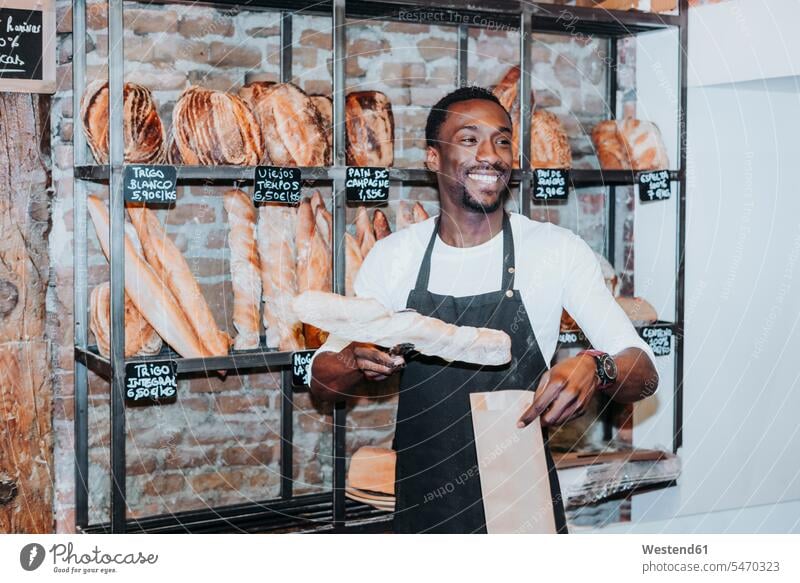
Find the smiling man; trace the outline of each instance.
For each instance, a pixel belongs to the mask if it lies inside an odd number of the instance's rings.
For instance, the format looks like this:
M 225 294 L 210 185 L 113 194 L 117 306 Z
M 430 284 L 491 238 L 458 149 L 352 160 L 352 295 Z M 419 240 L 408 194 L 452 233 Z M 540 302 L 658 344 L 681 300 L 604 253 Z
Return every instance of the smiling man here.
M 652 351 L 639 336 L 606 287 L 597 260 L 587 244 L 568 230 L 504 211 L 512 165 L 511 122 L 508 113 L 489 90 L 466 86 L 447 95 L 431 109 L 426 128 L 426 166 L 437 175 L 441 214 L 380 240 L 364 261 L 354 285 L 357 296 L 375 298 L 392 310 L 412 309 L 450 323 L 499 329 L 508 333 L 512 341 L 512 362 L 502 367 L 482 367 L 413 354 L 407 361 L 373 345 L 344 342 L 331 336 L 312 360 L 311 391 L 325 399 L 346 397 L 363 380 L 379 381 L 397 373 L 401 375 L 394 447 L 397 453 L 395 533 L 437 532 L 458 533 L 486 532 L 469 399 L 469 393 L 507 389 L 535 390 L 532 406 L 520 415 L 520 427 L 540 416 L 557 532 L 568 532 L 556 470 L 549 450 L 548 429 L 583 414 L 595 393 L 602 392 L 619 402 L 635 402 L 655 392 L 658 382 Z M 595 348 L 548 367 L 555 351 L 562 307 L 567 309 Z

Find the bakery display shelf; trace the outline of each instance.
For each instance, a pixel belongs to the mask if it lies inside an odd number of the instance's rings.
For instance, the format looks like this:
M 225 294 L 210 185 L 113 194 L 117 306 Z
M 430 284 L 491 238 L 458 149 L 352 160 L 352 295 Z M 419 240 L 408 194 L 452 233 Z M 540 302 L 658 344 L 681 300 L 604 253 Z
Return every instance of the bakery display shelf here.
M 559 339 L 557 344 L 557 348 L 583 348 L 591 345 L 584 333 L 579 329 L 575 330 L 567 330 L 559 332 Z M 644 328 L 662 328 L 672 330 L 672 334 L 677 334 L 678 329 L 675 323 L 661 320 L 652 323 L 644 324 L 634 322 L 635 329 L 639 332 Z
M 177 165 L 176 169 L 178 182 L 214 183 L 218 182 L 227 183 L 234 182 L 253 183 L 256 166 L 185 166 Z M 413 168 L 389 167 L 389 181 L 405 183 L 428 184 L 435 184 L 435 174 L 424 168 Z M 300 167 L 301 179 L 311 181 L 332 181 L 345 178 L 345 167 L 329 166 L 331 167 Z M 88 164 L 76 166 L 74 170 L 75 178 L 95 182 L 107 182 L 110 177 L 110 169 L 108 165 L 96 165 Z M 525 178 L 526 173 L 520 170 L 512 170 L 511 183 L 518 183 Z M 122 172 L 121 166 L 114 171 Z
M 203 358 L 184 358 L 167 347 L 156 355 L 125 358 L 125 364 L 155 362 L 168 360 L 176 362 L 178 374 L 205 372 L 228 371 L 234 372 L 259 370 L 289 366 L 291 362 L 292 352 L 280 351 L 262 348 L 252 350 L 234 351 L 225 356 L 218 356 Z M 111 373 L 110 360 L 99 353 L 95 344 L 84 349 L 79 347 L 75 347 L 75 355 L 76 359 L 103 378 L 110 379 Z
M 111 358 L 103 358 L 88 342 L 88 259 L 90 234 L 87 209 L 88 186 L 91 181 L 108 183 L 110 196 L 110 283 L 112 300 L 111 329 L 124 328 L 124 223 L 123 171 L 124 167 L 123 102 L 125 63 L 123 51 L 124 9 L 136 5 L 132 0 L 109 0 L 107 21 L 109 89 L 109 166 L 91 164 L 84 131 L 74 131 L 74 263 L 75 415 L 75 525 L 81 532 L 240 532 L 388 530 L 391 516 L 345 498 L 346 406 L 337 402 L 332 414 L 332 487 L 320 494 L 295 496 L 293 474 L 293 393 L 290 354 L 259 349 L 210 359 L 181 359 L 169 351 L 150 358 L 177 360 L 178 372 L 212 376 L 221 370 L 273 367 L 281 372 L 281 405 L 280 497 L 261 503 L 212 508 L 196 513 L 175 513 L 132 520 L 127 516 L 124 379 L 124 365 L 137 359 L 125 359 L 120 335 L 111 334 Z M 345 293 L 345 248 L 341 245 L 347 224 L 345 198 L 346 137 L 345 118 L 347 27 L 361 19 L 455 26 L 458 32 L 456 86 L 469 84 L 469 35 L 471 29 L 504 30 L 518 38 L 520 53 L 520 156 L 530 158 L 531 130 L 530 86 L 533 67 L 532 33 L 543 32 L 575 37 L 600 37 L 608 43 L 609 66 L 606 101 L 613 116 L 616 111 L 616 38 L 678 27 L 680 70 L 678 135 L 685 135 L 687 92 L 688 0 L 680 0 L 679 16 L 570 7 L 544 3 L 504 0 L 479 2 L 403 0 L 369 2 L 362 0 L 325 0 L 321 2 L 292 0 L 158 2 L 185 4 L 190 12 L 193 6 L 227 6 L 234 10 L 270 9 L 279 11 L 280 61 L 278 81 L 292 82 L 292 16 L 315 13 L 330 18 L 332 51 L 333 162 L 330 167 L 300 169 L 303 180 L 329 182 L 333 190 L 333 292 Z M 105 372 L 110 381 L 110 521 L 100 525 L 89 525 L 89 418 L 88 370 Z M 635 184 L 636 174 L 632 171 L 574 170 L 570 173 L 572 187 L 608 186 L 606 257 L 614 258 L 615 186 Z M 684 308 L 685 151 L 681 149 L 677 167 L 670 176 L 679 186 L 675 198 L 678 212 L 675 329 L 682 327 Z M 73 0 L 73 95 L 82 96 L 87 84 L 87 0 Z M 253 183 L 255 167 L 177 167 L 177 178 L 181 183 Z M 673 429 L 673 452 L 682 445 L 682 346 L 676 342 Z M 527 169 L 514 171 L 520 212 L 531 215 L 533 170 Z M 390 180 L 401 183 L 434 184 L 435 177 L 423 168 L 390 168 Z M 73 120 L 81 120 L 80 99 L 73 99 Z
M 541 2 L 528 2 L 517 0 L 495 0 L 486 6 L 477 7 L 477 2 L 464 3 L 457 0 L 385 0 L 381 1 L 359 0 L 348 0 L 345 12 L 347 18 L 364 20 L 413 22 L 440 26 L 466 24 L 475 28 L 515 30 L 519 25 L 519 15 L 527 9 L 533 16 L 533 32 L 564 34 L 582 34 L 613 38 L 617 38 L 681 25 L 679 15 L 570 6 Z M 265 9 L 291 11 L 299 14 L 330 16 L 334 2 L 330 0 L 317 2 L 304 0 L 212 0 L 201 2 L 190 0 L 151 0 L 152 3 L 163 3 L 220 6 L 234 6 L 240 9 Z
M 198 510 L 151 516 L 139 519 L 127 519 L 126 533 L 176 534 L 185 533 L 269 533 L 315 531 L 327 531 L 356 532 L 385 530 L 385 523 L 391 520 L 393 514 L 378 510 L 368 505 L 350 500 L 346 501 L 348 520 L 341 528 L 334 525 L 331 494 L 325 493 L 300 495 L 285 499 L 277 499 Z M 81 532 L 89 534 L 103 534 L 112 532 L 110 523 L 99 523 L 80 528 Z

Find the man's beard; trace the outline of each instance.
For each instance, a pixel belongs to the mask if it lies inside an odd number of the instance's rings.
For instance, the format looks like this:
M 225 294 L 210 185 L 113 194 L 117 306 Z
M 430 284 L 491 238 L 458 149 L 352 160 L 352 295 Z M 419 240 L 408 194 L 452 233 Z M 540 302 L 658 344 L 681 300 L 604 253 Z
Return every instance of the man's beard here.
M 462 196 L 461 203 L 463 207 L 469 211 L 474 212 L 489 214 L 494 212 L 503 205 L 509 193 L 508 187 L 505 187 L 494 202 L 490 204 L 483 204 L 472 196 L 465 185 L 462 185 Z

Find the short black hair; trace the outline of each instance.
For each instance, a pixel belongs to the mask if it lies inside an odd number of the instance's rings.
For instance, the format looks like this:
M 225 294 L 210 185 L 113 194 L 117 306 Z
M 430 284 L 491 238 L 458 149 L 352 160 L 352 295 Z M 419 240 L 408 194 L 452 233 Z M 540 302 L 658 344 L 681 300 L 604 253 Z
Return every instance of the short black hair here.
M 476 99 L 481 99 L 490 101 L 495 103 L 505 110 L 498 98 L 488 89 L 478 86 L 465 86 L 457 89 L 446 95 L 437 102 L 431 109 L 428 116 L 426 124 L 426 143 L 430 148 L 438 144 L 438 133 L 447 116 L 448 108 L 452 105 L 459 102 Z

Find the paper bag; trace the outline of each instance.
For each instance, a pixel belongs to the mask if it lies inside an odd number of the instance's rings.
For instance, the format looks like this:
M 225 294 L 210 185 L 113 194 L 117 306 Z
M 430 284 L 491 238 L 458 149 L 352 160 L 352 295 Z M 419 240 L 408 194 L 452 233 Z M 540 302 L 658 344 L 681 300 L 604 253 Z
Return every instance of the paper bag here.
M 551 491 L 540 421 L 538 417 L 526 427 L 521 429 L 516 426 L 521 413 L 533 402 L 534 392 L 525 390 L 504 390 L 471 394 L 470 399 L 477 457 L 487 529 L 488 533 L 521 533 L 554 534 L 556 530 Z

